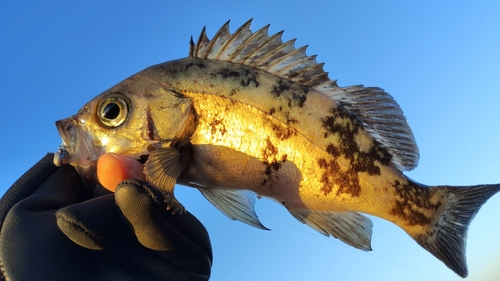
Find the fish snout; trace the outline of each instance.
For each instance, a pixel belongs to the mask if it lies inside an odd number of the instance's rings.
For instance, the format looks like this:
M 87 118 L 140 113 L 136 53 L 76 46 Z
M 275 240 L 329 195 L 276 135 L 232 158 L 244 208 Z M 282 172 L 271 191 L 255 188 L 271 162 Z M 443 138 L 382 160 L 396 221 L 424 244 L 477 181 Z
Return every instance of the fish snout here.
M 56 121 L 55 124 L 60 135 L 62 139 L 62 144 L 58 148 L 54 156 L 54 160 L 53 161 L 56 166 L 59 166 L 71 163 L 71 157 L 74 152 L 74 146 L 76 142 L 77 136 L 76 130 L 73 117 L 60 120 Z
M 76 141 L 77 135 L 75 121 L 72 117 L 56 121 L 56 126 L 59 133 L 63 141 L 63 145 L 71 149 L 74 145 Z
M 59 133 L 63 139 L 69 134 L 71 134 L 71 132 L 74 132 L 74 126 L 71 121 L 72 121 L 71 118 L 66 118 L 68 119 L 64 119 L 56 121 L 55 123 Z
M 54 156 L 54 165 L 58 166 L 69 164 L 71 161 L 71 153 L 67 150 L 69 149 L 67 145 L 71 143 L 71 139 L 72 139 L 71 135 L 74 135 L 74 125 L 69 122 L 67 117 L 67 119 L 60 120 L 56 121 L 56 127 L 58 132 L 62 139 L 62 144 L 58 148 Z

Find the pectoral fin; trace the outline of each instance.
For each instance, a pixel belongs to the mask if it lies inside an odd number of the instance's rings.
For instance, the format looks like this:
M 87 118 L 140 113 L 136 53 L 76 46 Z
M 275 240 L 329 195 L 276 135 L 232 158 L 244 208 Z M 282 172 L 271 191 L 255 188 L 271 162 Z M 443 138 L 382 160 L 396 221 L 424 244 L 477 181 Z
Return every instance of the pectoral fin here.
M 161 190 L 165 197 L 165 201 L 167 204 L 167 209 L 172 209 L 173 213 L 180 212 L 178 213 L 183 213 L 185 209 L 182 205 L 174 196 L 173 192 L 176 181 L 183 169 L 183 165 L 180 152 L 176 147 L 166 146 L 160 146 L 150 154 L 144 166 L 144 173 L 148 182 Z
M 298 220 L 308 225 L 317 231 L 327 236 L 332 236 L 353 247 L 367 251 L 371 251 L 371 245 L 372 223 L 370 219 L 356 212 L 338 212 L 316 211 L 305 209 L 289 209 L 290 213 Z
M 268 230 L 258 219 L 254 209 L 255 199 L 253 194 L 249 194 L 250 192 L 239 190 L 234 190 L 215 188 L 198 188 L 205 198 L 210 202 L 218 209 L 232 220 L 237 220 L 258 228 Z

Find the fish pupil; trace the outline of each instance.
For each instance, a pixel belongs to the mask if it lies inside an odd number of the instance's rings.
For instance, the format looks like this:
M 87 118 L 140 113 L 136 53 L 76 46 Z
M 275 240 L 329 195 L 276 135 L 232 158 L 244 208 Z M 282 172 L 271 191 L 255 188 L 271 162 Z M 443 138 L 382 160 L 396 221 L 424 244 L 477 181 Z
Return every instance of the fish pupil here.
M 110 103 L 106 105 L 103 110 L 103 116 L 107 119 L 111 120 L 115 119 L 119 116 L 120 112 L 120 106 L 115 103 Z

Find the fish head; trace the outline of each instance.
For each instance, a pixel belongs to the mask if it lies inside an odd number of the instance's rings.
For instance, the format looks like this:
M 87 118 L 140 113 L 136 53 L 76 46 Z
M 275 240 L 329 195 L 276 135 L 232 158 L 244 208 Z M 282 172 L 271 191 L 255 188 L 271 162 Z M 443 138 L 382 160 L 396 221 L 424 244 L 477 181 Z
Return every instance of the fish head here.
M 139 159 L 146 157 L 154 150 L 154 145 L 163 140 L 173 140 L 184 135 L 185 124 L 191 112 L 191 104 L 190 99 L 175 91 L 170 84 L 161 82 L 139 73 L 121 82 L 115 86 L 95 97 L 81 108 L 78 113 L 68 118 L 56 121 L 56 126 L 62 139 L 62 143 L 54 157 L 54 164 L 58 165 L 67 164 L 74 166 L 81 176 L 90 184 L 96 184 L 96 164 L 99 157 L 104 154 L 111 152 Z

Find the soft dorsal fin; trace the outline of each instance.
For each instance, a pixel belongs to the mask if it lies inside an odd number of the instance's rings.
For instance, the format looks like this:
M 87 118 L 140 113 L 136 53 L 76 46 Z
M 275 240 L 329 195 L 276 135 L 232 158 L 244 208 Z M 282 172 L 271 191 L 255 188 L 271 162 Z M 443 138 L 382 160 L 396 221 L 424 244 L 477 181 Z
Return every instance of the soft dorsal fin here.
M 229 21 L 224 24 L 210 41 L 207 36 L 204 27 L 196 44 L 191 37 L 189 57 L 232 62 L 254 67 L 312 88 L 326 96 L 330 97 L 337 105 L 343 108 L 358 120 L 363 127 L 370 133 L 375 140 L 386 148 L 393 157 L 392 161 L 400 170 L 410 170 L 417 166 L 419 156 L 418 149 L 411 130 L 399 106 L 392 97 L 381 89 L 373 87 L 367 88 L 362 86 L 338 87 L 336 81 L 330 80 L 327 73 L 323 69 L 324 63 L 316 63 L 316 56 L 306 56 L 307 45 L 296 49 L 294 45 L 295 39 L 283 43 L 281 37 L 283 30 L 271 36 L 268 35 L 269 24 L 254 33 L 250 30 L 251 20 L 249 20 L 233 33 L 229 32 Z
M 418 148 L 412 132 L 402 111 L 393 97 L 380 88 L 376 87 L 364 87 L 360 85 L 340 88 L 335 85 L 325 83 L 314 88 L 330 97 L 354 116 L 356 116 L 367 132 L 390 152 L 393 157 L 391 161 L 401 170 L 410 170 L 416 167 L 418 162 L 419 156 Z

